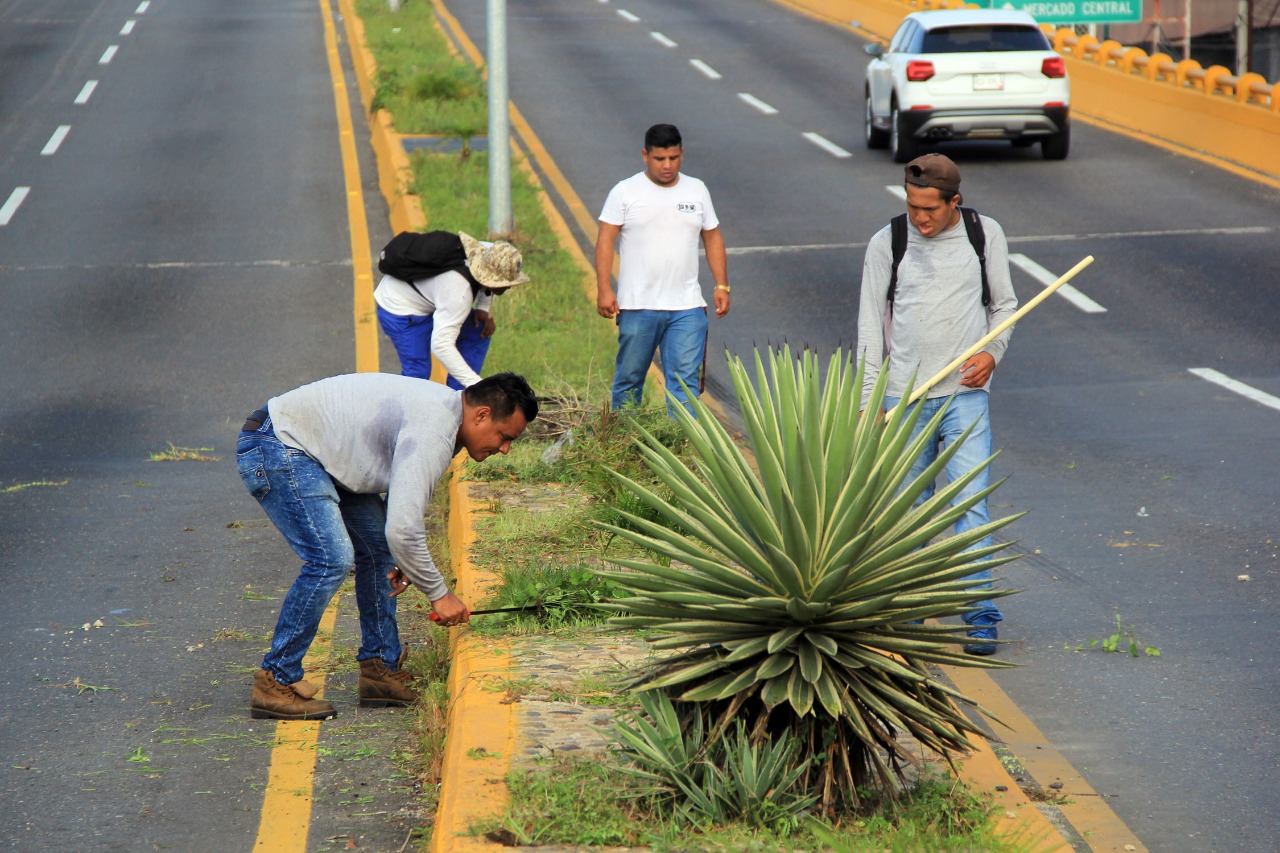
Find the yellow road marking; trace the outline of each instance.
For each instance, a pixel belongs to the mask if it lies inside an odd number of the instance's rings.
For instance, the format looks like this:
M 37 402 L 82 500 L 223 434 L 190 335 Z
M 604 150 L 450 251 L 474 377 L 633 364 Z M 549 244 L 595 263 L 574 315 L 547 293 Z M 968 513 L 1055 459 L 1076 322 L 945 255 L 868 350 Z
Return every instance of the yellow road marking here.
M 320 721 L 281 721 L 276 724 L 275 739 L 257 836 L 254 848 L 255 853 L 306 853 L 311 814 L 316 745 L 320 729 Z M 328 657 L 341 594 L 334 596 L 322 619 L 315 642 L 303 662 L 304 671 L 310 669 Z M 318 688 L 317 697 L 324 698 L 324 672 L 308 673 L 308 680 Z
M 310 822 L 316 751 L 320 721 L 282 721 L 277 724 L 255 849 L 259 853 L 305 853 Z M 376 314 L 374 310 L 371 255 L 365 209 L 348 98 L 331 10 L 326 0 L 320 0 L 327 56 L 333 85 L 343 166 L 354 273 L 354 303 L 356 366 L 357 372 L 376 372 L 379 367 Z M 316 639 L 303 664 L 305 671 L 328 657 L 341 596 L 336 594 L 326 609 Z M 308 680 L 319 688 L 317 695 L 323 699 L 325 678 L 323 673 L 311 674 Z
M 352 259 L 354 270 L 354 317 L 357 372 L 377 372 L 379 368 L 378 343 L 378 327 L 373 296 L 372 264 L 366 213 L 348 95 L 338 47 L 332 12 L 327 0 L 320 0 L 329 68 L 333 84 L 346 194 Z

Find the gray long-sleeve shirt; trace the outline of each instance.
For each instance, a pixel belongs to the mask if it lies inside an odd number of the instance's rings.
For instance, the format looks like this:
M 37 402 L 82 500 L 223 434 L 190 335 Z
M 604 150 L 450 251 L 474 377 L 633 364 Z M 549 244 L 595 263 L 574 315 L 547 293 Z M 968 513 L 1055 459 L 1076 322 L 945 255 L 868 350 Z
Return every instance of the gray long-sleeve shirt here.
M 1017 311 L 1017 300 L 1010 281 L 1007 240 L 998 222 L 981 215 L 986 241 L 986 266 L 991 298 L 989 306 L 982 306 L 981 267 L 962 221 L 928 239 L 909 223 L 907 248 L 899 267 L 887 349 L 889 378 L 886 394 L 901 398 L 914 371 L 917 385 L 930 380 L 960 354 Z M 888 225 L 870 239 L 864 261 L 858 321 L 858 357 L 866 360 L 862 401 L 864 407 L 885 361 L 887 294 L 892 265 L 891 229 Z M 953 392 L 988 391 L 990 384 L 978 390 L 960 386 L 958 370 L 928 391 L 927 398 L 950 396 Z M 1011 327 L 984 348 L 999 364 L 1012 333 Z
M 387 494 L 386 538 L 397 567 L 434 602 L 449 591 L 427 548 L 423 517 L 435 487 L 451 463 L 462 418 L 462 393 L 435 382 L 392 374 L 364 373 L 326 378 L 270 399 L 267 406 L 278 438 L 286 445 L 302 451 L 318 462 L 339 486 L 359 494 Z

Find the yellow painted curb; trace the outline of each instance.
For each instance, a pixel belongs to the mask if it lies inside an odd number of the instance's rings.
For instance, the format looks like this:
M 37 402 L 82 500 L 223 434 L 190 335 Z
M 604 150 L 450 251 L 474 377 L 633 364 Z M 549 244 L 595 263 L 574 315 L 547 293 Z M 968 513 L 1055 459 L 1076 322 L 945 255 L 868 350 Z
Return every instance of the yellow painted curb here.
M 998 731 L 1000 739 L 1042 789 L 1064 799 L 1055 808 L 1094 851 L 1129 851 L 1147 853 L 1147 848 L 1108 806 L 1103 798 L 1047 739 L 1034 723 L 1022 712 L 985 670 L 944 667 L 947 676 L 960 691 L 986 708 L 1011 728 Z M 984 773 L 984 767 L 974 767 L 974 773 Z M 982 780 L 979 784 L 990 785 L 992 780 Z M 1056 783 L 1061 784 L 1060 790 L 1050 787 Z
M 426 226 L 427 219 L 418 196 L 411 193 L 412 171 L 401 141 L 402 137 L 395 131 L 391 115 L 385 110 L 371 111 L 373 94 L 372 83 L 376 75 L 376 64 L 367 46 L 363 22 L 357 14 L 351 0 L 339 0 L 353 64 L 369 126 L 377 165 L 379 187 L 389 207 L 389 216 L 392 233 L 420 230 Z
M 513 706 L 507 698 L 505 684 L 511 666 L 507 644 L 474 636 L 467 627 L 449 629 L 452 657 L 448 686 L 450 699 L 440 797 L 430 848 L 434 853 L 493 849 L 498 844 L 468 834 L 473 823 L 502 816 L 509 798 L 506 779 L 517 743 Z M 449 526 L 450 556 L 455 575 L 455 593 L 470 606 L 483 598 L 492 579 L 476 570 L 468 557 L 474 540 L 473 507 L 466 483 L 461 480 L 461 456 L 451 471 Z

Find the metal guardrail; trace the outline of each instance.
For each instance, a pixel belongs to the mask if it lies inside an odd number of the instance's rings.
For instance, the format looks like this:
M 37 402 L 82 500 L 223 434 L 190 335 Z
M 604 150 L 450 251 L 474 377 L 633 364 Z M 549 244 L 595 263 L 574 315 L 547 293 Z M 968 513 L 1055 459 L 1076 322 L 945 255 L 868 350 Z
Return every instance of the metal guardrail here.
M 1149 54 L 1141 48 L 1123 45 L 1115 40 L 1100 41 L 1095 37 L 1046 24 L 1041 26 L 1053 43 L 1055 50 L 1064 55 L 1096 63 L 1102 67 L 1114 67 L 1118 72 L 1128 75 L 1139 75 L 1154 83 L 1165 83 L 1179 88 L 1202 92 L 1205 96 L 1229 98 L 1240 104 L 1258 107 L 1280 115 L 1280 83 L 1270 84 L 1261 74 L 1249 73 L 1234 76 L 1228 68 L 1218 65 L 1203 68 L 1198 61 L 1190 59 L 1175 61 L 1166 53 Z M 916 10 L 957 9 L 972 5 L 962 0 L 909 0 L 904 4 Z

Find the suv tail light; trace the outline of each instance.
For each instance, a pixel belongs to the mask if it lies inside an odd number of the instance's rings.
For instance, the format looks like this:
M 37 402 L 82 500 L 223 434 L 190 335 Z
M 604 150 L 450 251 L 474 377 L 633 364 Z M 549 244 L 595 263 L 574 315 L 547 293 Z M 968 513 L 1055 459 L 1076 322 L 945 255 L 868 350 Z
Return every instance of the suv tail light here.
M 1064 59 L 1060 56 L 1055 56 L 1046 58 L 1042 61 L 1041 72 L 1044 76 L 1051 78 L 1061 78 L 1066 76 Z
M 913 60 L 908 63 L 906 69 L 906 77 L 908 81 L 915 82 L 921 82 L 926 81 L 934 76 L 935 70 L 932 62 L 927 61 Z

